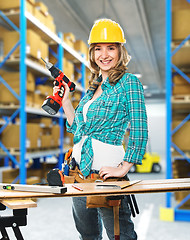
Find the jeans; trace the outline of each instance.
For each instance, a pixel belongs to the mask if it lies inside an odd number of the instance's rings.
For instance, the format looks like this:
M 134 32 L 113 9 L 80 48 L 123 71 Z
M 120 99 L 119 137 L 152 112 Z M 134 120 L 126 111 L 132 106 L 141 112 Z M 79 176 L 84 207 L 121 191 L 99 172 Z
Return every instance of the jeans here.
M 80 235 L 81 240 L 102 240 L 102 221 L 103 223 L 109 240 L 114 240 L 114 223 L 113 208 L 86 208 L 86 197 L 73 197 L 73 215 L 75 222 L 76 227 Z M 131 212 L 128 206 L 127 198 L 125 196 L 121 201 L 121 206 L 119 212 L 120 234 L 120 240 L 137 240 L 137 235 L 134 229 L 134 225 L 131 219 Z

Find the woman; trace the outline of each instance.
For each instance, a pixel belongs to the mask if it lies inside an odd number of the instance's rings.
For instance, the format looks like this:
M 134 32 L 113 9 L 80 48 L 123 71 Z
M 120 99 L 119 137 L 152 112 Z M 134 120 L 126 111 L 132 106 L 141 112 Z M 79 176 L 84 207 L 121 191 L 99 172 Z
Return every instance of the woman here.
M 62 102 L 64 111 L 67 117 L 67 131 L 74 133 L 74 140 L 73 155 L 78 165 L 85 178 L 92 172 L 99 172 L 100 177 L 106 179 L 112 177 L 124 177 L 134 164 L 142 164 L 142 159 L 145 152 L 147 137 L 147 120 L 142 85 L 138 79 L 133 75 L 127 72 L 126 66 L 130 59 L 124 45 L 125 41 L 123 32 L 119 24 L 109 19 L 101 19 L 96 21 L 91 30 L 89 38 L 89 57 L 92 76 L 89 89 L 84 96 L 75 110 L 74 109 L 68 97 L 69 93 L 69 87 L 65 84 L 66 89 L 64 97 Z M 80 234 L 80 239 L 91 240 L 97 240 L 102 239 L 102 220 L 109 239 L 114 239 L 113 217 L 113 213 L 112 209 L 106 208 L 98 208 L 86 209 L 86 198 L 73 198 L 73 214 L 75 221 L 76 227 Z M 127 198 L 123 197 L 119 215 L 120 217 L 120 239 L 130 240 L 137 239 L 137 237 L 131 217 L 131 213 L 128 207 Z M 130 134 L 128 146 L 125 154 L 122 143 L 127 127 L 130 122 Z

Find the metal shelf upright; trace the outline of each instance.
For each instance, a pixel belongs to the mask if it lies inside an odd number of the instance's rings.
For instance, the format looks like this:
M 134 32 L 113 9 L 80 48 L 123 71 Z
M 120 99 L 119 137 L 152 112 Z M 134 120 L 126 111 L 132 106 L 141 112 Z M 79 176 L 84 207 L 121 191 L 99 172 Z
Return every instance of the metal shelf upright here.
M 87 61 L 79 54 L 65 43 L 63 42 L 61 33 L 57 35 L 52 33 L 49 29 L 42 24 L 29 13 L 26 10 L 26 5 L 25 0 L 20 0 L 20 12 L 19 16 L 20 28 L 17 27 L 4 13 L 0 11 L 0 15 L 14 30 L 18 31 L 20 35 L 20 39 L 11 50 L 3 60 L 0 64 L 0 68 L 5 64 L 10 56 L 19 45 L 20 47 L 20 60 L 19 64 L 20 76 L 20 97 L 15 92 L 4 80 L 0 75 L 0 83 L 3 83 L 14 96 L 19 100 L 20 104 L 18 109 L 13 109 L 13 112 L 10 118 L 5 118 L 6 121 L 0 129 L 0 135 L 5 128 L 6 128 L 8 124 L 14 120 L 17 115 L 20 115 L 20 162 L 18 162 L 16 158 L 9 151 L 0 140 L 0 146 L 6 154 L 11 161 L 12 161 L 13 165 L 19 167 L 19 176 L 14 180 L 14 184 L 18 179 L 21 184 L 26 184 L 27 169 L 26 166 L 26 160 L 33 157 L 39 160 L 40 156 L 40 152 L 34 153 L 26 153 L 26 131 L 27 113 L 43 115 L 47 116 L 47 114 L 44 114 L 39 111 L 31 109 L 26 105 L 26 80 L 27 67 L 35 68 L 38 71 L 45 74 L 45 75 L 49 75 L 48 71 L 44 69 L 39 69 L 38 64 L 31 62 L 31 60 L 26 58 L 26 40 L 27 20 L 31 24 L 36 28 L 40 29 L 42 35 L 46 35 L 50 38 L 54 40 L 58 45 L 57 53 L 58 67 L 61 70 L 63 70 L 63 56 L 64 50 L 74 57 L 77 61 L 81 63 L 81 75 L 82 73 L 81 83 L 82 87 L 77 87 L 78 90 L 82 91 L 82 94 L 84 94 L 85 78 L 85 67 L 89 67 Z M 48 156 L 58 154 L 59 156 L 57 165 L 61 170 L 61 163 L 63 162 L 64 152 L 63 146 L 64 140 L 64 121 L 65 117 L 62 107 L 56 117 L 60 118 L 59 119 L 60 133 L 60 141 L 59 150 L 51 151 L 42 153 L 42 156 L 44 159 Z
M 172 56 L 190 39 L 190 35 L 182 41 L 176 49 L 172 52 L 171 48 L 172 38 L 172 0 L 166 0 L 166 109 L 167 113 L 166 132 L 166 178 L 168 179 L 172 178 L 172 158 L 171 149 L 174 148 L 179 154 L 183 156 L 183 159 L 186 159 L 190 164 L 190 158 L 172 142 L 172 135 L 182 126 L 190 119 L 190 113 L 175 129 L 171 130 L 172 124 L 172 101 L 171 103 L 172 95 L 172 69 L 179 74 L 190 83 L 190 80 L 184 72 L 183 72 L 176 66 L 172 62 Z M 173 216 L 174 220 L 181 221 L 190 221 L 190 210 L 180 209 L 181 205 L 189 199 L 190 199 L 190 194 L 182 200 L 173 210 Z M 166 195 L 166 208 L 172 208 L 172 193 L 167 192 Z M 189 0 L 186 1 L 190 2 Z
M 8 124 L 19 114 L 20 114 L 20 162 L 17 161 L 15 157 L 11 155 L 4 145 L 0 142 L 1 147 L 6 153 L 12 161 L 14 165 L 18 165 L 19 169 L 20 169 L 19 174 L 20 183 L 25 183 L 26 181 L 26 173 L 25 160 L 26 148 L 25 144 L 26 134 L 26 114 L 25 110 L 26 92 L 26 68 L 25 61 L 26 55 L 25 51 L 26 47 L 26 28 L 25 7 L 25 0 L 20 0 L 21 7 L 20 10 L 20 29 L 18 28 L 1 12 L 1 15 L 6 22 L 14 29 L 19 32 L 20 36 L 20 39 L 7 55 L 1 63 L 0 66 L 1 68 L 9 57 L 20 44 L 20 65 L 19 63 L 20 69 L 20 96 L 17 95 L 3 79 L 1 76 L 0 80 L 2 84 L 3 83 L 16 97 L 20 102 L 20 108 L 15 111 L 9 119 L 7 119 L 6 123 L 0 130 L 0 134 Z

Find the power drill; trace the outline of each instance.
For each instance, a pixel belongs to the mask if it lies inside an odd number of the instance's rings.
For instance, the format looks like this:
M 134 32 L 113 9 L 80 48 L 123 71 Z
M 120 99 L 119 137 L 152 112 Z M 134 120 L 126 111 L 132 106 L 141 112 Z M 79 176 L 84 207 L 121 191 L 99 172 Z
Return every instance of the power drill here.
M 64 73 L 57 68 L 51 63 L 48 62 L 48 64 L 42 57 L 42 59 L 45 63 L 46 68 L 51 72 L 52 77 L 56 78 L 55 79 L 55 84 L 53 85 L 59 87 L 59 91 L 56 92 L 54 96 L 48 96 L 45 100 L 42 105 L 42 109 L 44 110 L 51 115 L 55 115 L 58 112 L 62 105 L 62 99 L 64 95 L 65 89 L 65 88 L 63 84 L 63 80 L 69 87 L 71 92 L 75 91 L 75 84 L 68 79 L 64 74 Z

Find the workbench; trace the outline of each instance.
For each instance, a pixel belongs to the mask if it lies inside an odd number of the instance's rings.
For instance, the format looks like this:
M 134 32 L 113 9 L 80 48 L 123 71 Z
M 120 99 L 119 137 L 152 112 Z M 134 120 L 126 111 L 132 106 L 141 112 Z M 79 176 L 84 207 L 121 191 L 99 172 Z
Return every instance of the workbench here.
M 0 190 L 0 211 L 6 209 L 6 207 L 13 209 L 13 216 L 4 217 L 0 217 L 0 231 L 4 239 L 9 239 L 6 229 L 8 227 L 12 227 L 15 234 L 16 238 L 20 240 L 24 239 L 20 231 L 19 226 L 26 226 L 27 222 L 26 219 L 27 213 L 27 209 L 31 207 L 37 207 L 37 203 L 33 199 L 43 198 L 66 197 L 98 196 L 124 195 L 135 194 L 150 193 L 167 192 L 186 191 L 190 191 L 190 178 L 182 178 L 178 179 L 170 179 L 150 180 L 146 180 L 126 181 L 122 181 L 106 182 L 106 184 L 112 184 L 120 186 L 126 185 L 126 187 L 122 189 L 113 188 L 96 188 L 97 183 L 80 183 L 74 184 L 82 188 L 80 190 L 73 188 L 72 184 L 66 184 L 67 190 L 64 194 L 45 193 L 39 192 L 20 191 L 10 190 Z

